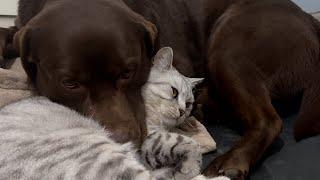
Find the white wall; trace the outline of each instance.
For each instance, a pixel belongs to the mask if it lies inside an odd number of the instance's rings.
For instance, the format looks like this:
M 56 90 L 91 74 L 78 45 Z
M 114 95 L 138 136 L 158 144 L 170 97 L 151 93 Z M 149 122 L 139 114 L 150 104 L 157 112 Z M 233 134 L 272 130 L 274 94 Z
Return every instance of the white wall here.
M 314 15 L 320 22 L 320 13 L 316 13 L 318 14 L 314 14 Z
M 18 0 L 0 0 L 0 15 L 16 15 L 16 12 Z M 320 0 L 291 0 L 293 1 L 303 8 L 305 10 L 308 12 L 313 12 L 320 11 Z
M 13 26 L 14 24 L 14 17 L 17 13 L 17 8 L 18 0 L 0 0 L 0 27 L 6 27 Z
M 304 9 L 305 11 L 310 12 L 308 13 L 320 11 L 320 0 L 291 0 L 294 2 Z
M 16 14 L 18 0 L 0 0 L 0 27 L 6 27 L 13 26 L 14 24 L 14 17 L 17 13 Z M 291 0 L 293 1 L 303 8 L 305 11 L 310 12 L 315 12 L 320 11 L 320 0 Z M 320 12 L 318 15 L 319 19 L 320 17 Z
M 17 8 L 18 0 L 0 0 L 0 15 L 16 15 L 17 13 Z
M 14 19 L 16 18 L 12 17 L 1 17 L 0 15 L 0 27 L 9 27 L 14 25 Z

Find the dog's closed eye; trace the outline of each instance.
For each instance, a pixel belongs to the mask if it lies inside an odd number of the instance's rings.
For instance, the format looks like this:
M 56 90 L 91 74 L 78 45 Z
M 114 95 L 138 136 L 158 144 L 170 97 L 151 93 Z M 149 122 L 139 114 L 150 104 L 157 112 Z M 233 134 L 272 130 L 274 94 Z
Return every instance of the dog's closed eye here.
M 128 65 L 126 69 L 120 74 L 119 78 L 122 79 L 128 79 L 132 78 L 135 74 L 136 73 L 137 65 L 133 63 L 129 65 Z
M 81 84 L 78 82 L 74 80 L 69 79 L 65 79 L 61 81 L 62 86 L 67 89 L 73 90 L 81 88 Z
M 125 71 L 121 73 L 120 78 L 123 79 L 129 79 L 133 76 L 135 72 L 134 71 L 130 69 L 126 69 Z

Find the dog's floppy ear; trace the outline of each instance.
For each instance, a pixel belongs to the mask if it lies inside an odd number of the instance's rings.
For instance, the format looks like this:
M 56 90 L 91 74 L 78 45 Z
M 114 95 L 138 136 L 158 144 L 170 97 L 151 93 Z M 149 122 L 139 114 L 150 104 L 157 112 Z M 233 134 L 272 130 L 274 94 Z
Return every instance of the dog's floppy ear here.
M 34 82 L 36 78 L 37 69 L 36 62 L 33 57 L 31 52 L 32 44 L 33 29 L 26 27 L 24 27 L 17 32 L 14 37 L 14 46 L 16 50 L 20 53 L 20 56 L 23 67 L 32 83 L 33 82 Z
M 135 23 L 142 25 L 143 28 L 145 33 L 145 40 L 146 46 L 148 53 L 149 58 L 151 59 L 155 54 L 156 53 L 155 50 L 158 49 L 158 31 L 156 25 L 147 20 L 141 15 L 137 13 L 128 7 L 123 1 L 118 1 L 122 3 L 121 6 L 123 8 L 128 12 L 130 17 L 134 20 Z
M 157 28 L 154 24 L 147 20 L 142 16 L 132 11 L 132 14 L 131 14 L 136 23 L 137 23 L 142 26 L 145 33 L 145 37 L 144 37 L 149 58 L 152 58 L 155 54 L 156 53 L 155 51 L 158 47 L 157 48 L 158 42 L 157 43 L 158 37 L 158 32 Z
M 145 41 L 148 53 L 148 55 L 151 59 L 155 54 L 156 52 L 154 51 L 158 48 L 156 47 L 158 43 L 157 44 L 158 36 L 158 31 L 155 25 L 152 23 L 148 21 L 143 19 L 142 25 L 144 26 L 146 30 Z

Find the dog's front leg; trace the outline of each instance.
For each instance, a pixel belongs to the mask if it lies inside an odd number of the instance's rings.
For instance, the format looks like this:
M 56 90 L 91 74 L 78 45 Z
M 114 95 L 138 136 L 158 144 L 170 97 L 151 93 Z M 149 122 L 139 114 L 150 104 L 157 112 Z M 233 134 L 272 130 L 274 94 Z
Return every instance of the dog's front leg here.
M 232 149 L 222 156 L 217 158 L 204 172 L 207 176 L 224 175 L 228 176 L 234 179 L 244 179 L 248 173 L 250 168 L 261 156 L 268 147 L 280 133 L 282 129 L 282 121 L 272 105 L 268 90 L 258 69 L 253 64 L 241 63 L 241 59 L 237 59 L 238 62 L 234 62 L 223 58 L 229 56 L 221 56 L 219 54 L 211 56 L 212 61 L 209 60 L 208 66 L 209 76 L 209 80 L 211 84 L 211 89 L 216 88 L 212 91 L 218 93 L 219 97 L 219 101 L 232 109 L 235 115 L 245 127 L 245 132 L 242 138 Z

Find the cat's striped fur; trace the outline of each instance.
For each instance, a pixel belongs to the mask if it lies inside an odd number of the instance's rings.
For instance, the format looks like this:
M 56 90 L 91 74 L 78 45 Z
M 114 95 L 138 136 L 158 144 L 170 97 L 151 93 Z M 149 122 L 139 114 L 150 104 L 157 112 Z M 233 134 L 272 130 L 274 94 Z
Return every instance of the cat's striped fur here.
M 184 76 L 173 67 L 173 50 L 168 47 L 161 49 L 154 58 L 153 66 L 147 82 L 142 89 L 142 93 L 146 108 L 146 122 L 149 135 L 142 148 L 142 156 L 147 165 L 153 169 L 158 169 L 164 167 L 174 167 L 175 173 L 174 175 L 176 179 L 187 179 L 191 177 L 194 177 L 200 173 L 200 169 L 202 157 L 201 150 L 199 144 L 192 139 L 182 135 L 171 132 L 171 129 L 176 127 L 185 121 L 190 114 L 194 100 L 194 98 L 192 90 L 196 84 L 202 81 L 202 79 L 190 78 Z
M 134 151 L 130 144 L 117 144 L 108 137 L 105 130 L 92 120 L 86 118 L 67 108 L 51 102 L 45 98 L 39 97 L 28 99 L 5 107 L 0 112 L 0 180 L 23 179 L 101 179 L 151 179 L 151 174 L 142 164 L 138 162 Z
M 84 117 L 76 112 L 65 107 L 49 101 L 46 97 L 35 97 L 18 102 L 7 106 L 0 110 L 0 180 L 32 179 L 33 180 L 54 180 L 58 179 L 75 180 L 85 179 L 90 180 L 100 179 L 109 180 L 141 180 L 174 179 L 175 173 L 175 168 L 179 163 L 175 165 L 157 169 L 149 169 L 140 162 L 135 149 L 129 143 L 125 144 L 120 144 L 116 143 L 109 138 L 106 130 L 92 120 Z M 150 135 L 146 142 L 157 142 L 157 136 L 153 137 L 157 133 Z M 198 176 L 193 179 L 208 179 L 202 176 Z M 151 143 L 151 147 L 156 146 Z
M 190 179 L 200 174 L 200 170 L 202 157 L 200 152 L 199 145 L 194 141 L 190 138 L 185 136 L 173 133 L 167 132 L 155 132 L 151 133 L 145 141 L 142 147 L 142 155 L 143 159 L 150 168 L 155 170 L 167 167 L 171 167 L 171 169 L 174 179 Z

